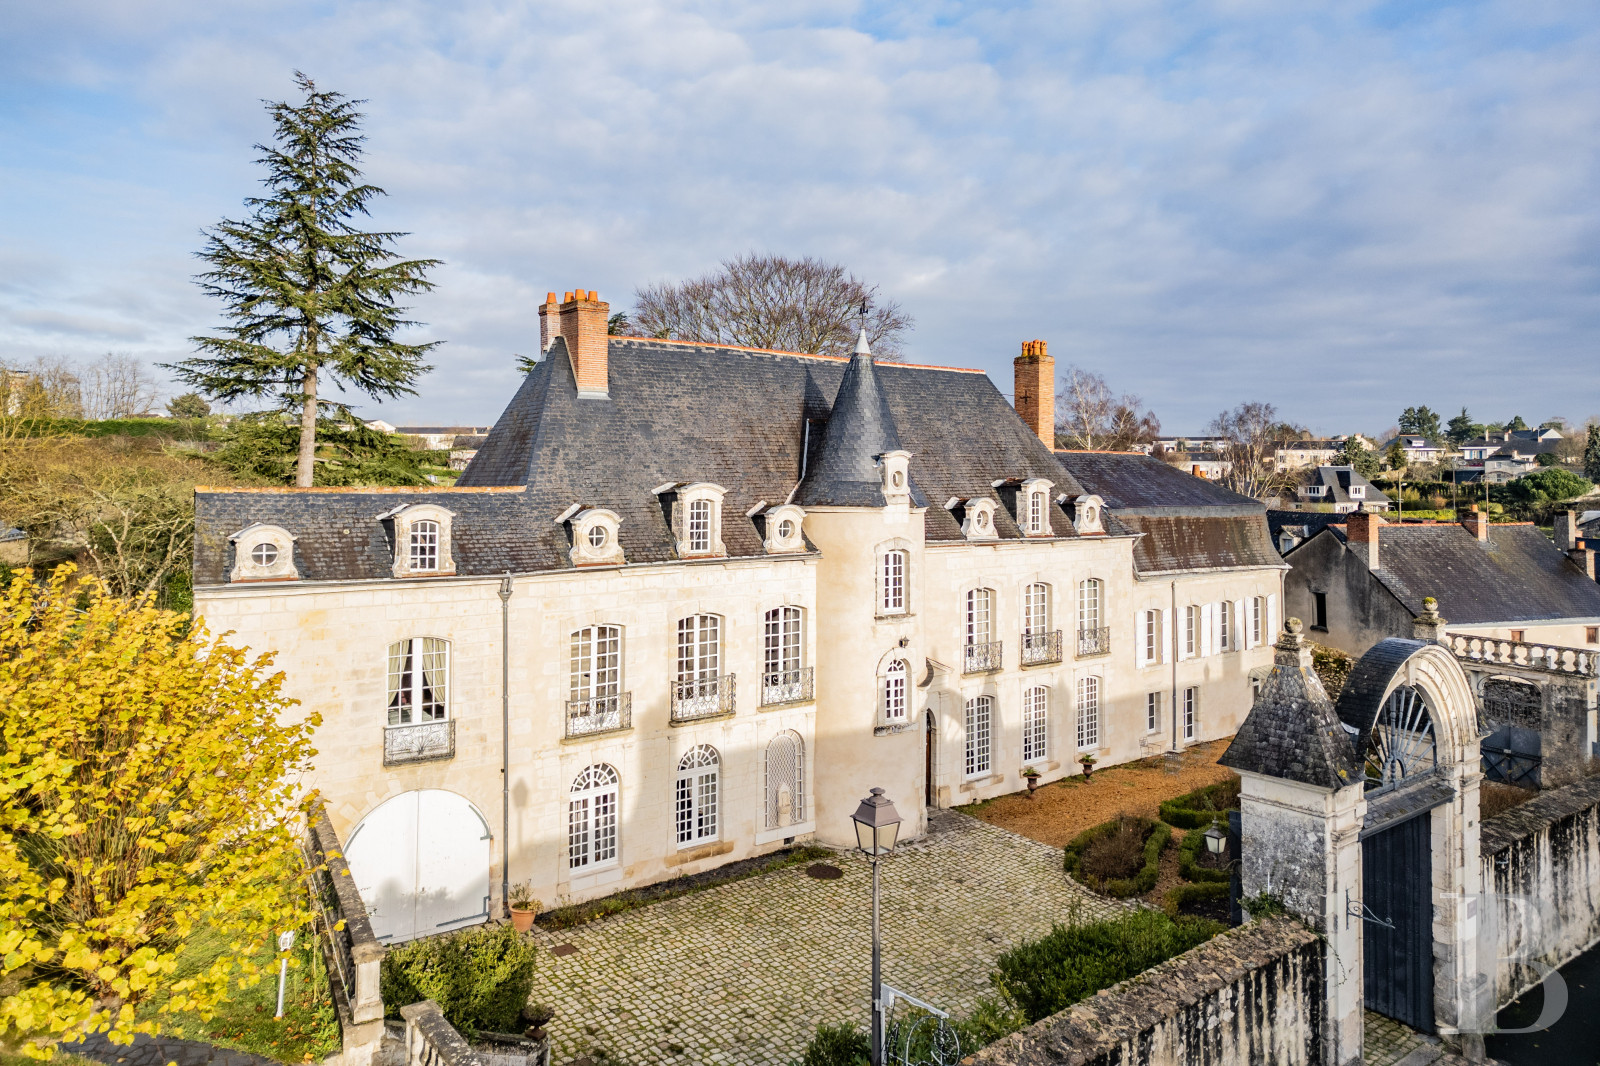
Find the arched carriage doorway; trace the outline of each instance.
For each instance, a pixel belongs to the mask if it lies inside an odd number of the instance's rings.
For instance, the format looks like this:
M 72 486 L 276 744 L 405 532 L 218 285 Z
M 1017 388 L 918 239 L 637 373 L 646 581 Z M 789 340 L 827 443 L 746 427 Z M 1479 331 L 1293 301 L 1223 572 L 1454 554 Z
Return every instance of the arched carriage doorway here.
M 468 800 L 452 792 L 428 788 L 394 795 L 367 814 L 349 836 L 344 852 L 379 941 L 395 943 L 484 922 L 489 918 L 491 837 L 486 820 Z
M 1457 943 L 1435 941 L 1436 924 L 1453 920 L 1462 892 L 1476 890 L 1463 882 L 1463 870 L 1476 871 L 1476 833 L 1467 830 L 1476 821 L 1479 735 L 1475 702 L 1465 675 L 1446 649 L 1423 641 L 1391 639 L 1374 646 L 1356 665 L 1335 709 L 1363 762 L 1366 809 L 1361 831 L 1362 880 L 1361 923 L 1365 1006 L 1423 1032 L 1458 1028 L 1461 1000 L 1456 994 L 1466 961 Z

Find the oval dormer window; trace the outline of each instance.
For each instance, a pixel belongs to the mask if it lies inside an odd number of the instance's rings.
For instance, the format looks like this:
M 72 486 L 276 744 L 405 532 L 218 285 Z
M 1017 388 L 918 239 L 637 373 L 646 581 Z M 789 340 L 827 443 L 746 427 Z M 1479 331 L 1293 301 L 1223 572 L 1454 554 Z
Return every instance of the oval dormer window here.
M 604 548 L 607 542 L 607 532 L 605 528 L 596 524 L 589 529 L 587 538 L 591 548 L 598 550 Z
M 251 550 L 251 559 L 257 566 L 270 566 L 276 562 L 279 554 L 277 546 L 271 543 L 259 543 Z
M 1096 509 L 1092 507 L 1086 509 L 1085 516 L 1086 524 L 1093 526 L 1096 522 Z
M 891 483 L 893 487 L 898 488 L 902 487 L 904 483 L 904 476 L 902 472 L 898 471 L 894 471 L 891 476 Z
M 979 511 L 975 518 L 975 524 L 980 529 L 987 529 L 989 522 L 987 512 Z
M 787 540 L 793 537 L 795 532 L 794 524 L 792 520 L 785 519 L 779 523 L 777 532 L 780 539 Z

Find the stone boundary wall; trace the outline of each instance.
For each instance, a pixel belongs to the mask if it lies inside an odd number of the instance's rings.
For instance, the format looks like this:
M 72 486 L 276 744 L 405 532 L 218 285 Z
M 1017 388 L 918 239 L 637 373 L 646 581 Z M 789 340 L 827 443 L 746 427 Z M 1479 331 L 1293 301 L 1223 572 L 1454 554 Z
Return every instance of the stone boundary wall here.
M 1570 785 L 1545 791 L 1530 801 L 1482 822 L 1480 839 L 1483 891 L 1494 904 L 1497 1006 L 1503 1006 L 1539 983 L 1548 971 L 1561 966 L 1600 941 L 1600 778 L 1587 778 Z
M 431 999 L 400 1007 L 405 1027 L 405 1066 L 481 1066 L 481 1060 L 453 1026 L 446 1020 L 439 1005 Z
M 987 1047 L 962 1062 L 992 1066 L 1196 1066 L 1220 1063 L 1270 1063 L 1274 1066 L 1319 1066 L 1322 1060 L 1323 942 L 1316 934 L 1290 918 L 1271 918 L 1245 924 Z

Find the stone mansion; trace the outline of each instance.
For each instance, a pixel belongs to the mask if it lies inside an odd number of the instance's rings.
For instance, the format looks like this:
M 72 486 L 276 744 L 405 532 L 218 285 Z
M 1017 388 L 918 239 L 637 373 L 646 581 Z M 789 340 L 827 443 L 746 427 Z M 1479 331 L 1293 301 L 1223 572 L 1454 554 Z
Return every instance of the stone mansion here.
M 1271 670 L 1284 567 L 1269 539 L 1264 506 L 1137 454 L 1054 452 L 1053 361 L 1035 340 L 1015 362 L 1015 410 L 981 371 L 875 362 L 863 338 L 851 359 L 607 335 L 608 305 L 581 289 L 540 308 L 542 355 L 453 488 L 198 490 L 195 607 L 211 630 L 276 658 L 301 712 L 321 714 L 314 775 L 381 937 L 404 940 L 501 915 L 506 885 L 527 882 L 546 908 L 706 869 L 802 841 L 852 842 L 850 814 L 872 786 L 887 789 L 912 837 L 926 828 L 925 807 L 966 804 L 1023 788 L 1024 769 L 1051 779 L 1080 772 L 1080 756 L 1117 763 L 1232 734 L 1250 709 L 1253 684 Z

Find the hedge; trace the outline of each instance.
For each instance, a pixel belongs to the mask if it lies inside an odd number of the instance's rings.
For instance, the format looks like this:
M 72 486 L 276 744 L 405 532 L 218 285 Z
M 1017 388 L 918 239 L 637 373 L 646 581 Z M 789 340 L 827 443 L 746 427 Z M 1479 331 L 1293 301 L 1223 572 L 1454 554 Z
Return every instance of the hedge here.
M 1199 866 L 1196 860 L 1204 843 L 1205 833 L 1197 830 L 1189 832 L 1178 847 L 1180 876 L 1186 881 L 1200 883 L 1219 883 L 1226 884 L 1231 877 L 1227 869 L 1212 869 Z
M 1170 839 L 1171 827 L 1139 818 L 1135 820 L 1145 828 L 1144 864 L 1138 874 L 1131 878 L 1109 880 L 1097 888 L 1103 894 L 1118 898 L 1124 898 L 1149 892 L 1155 885 L 1158 875 L 1160 854 Z M 1114 819 L 1086 830 L 1064 848 L 1065 868 L 1068 874 L 1082 883 L 1089 883 L 1078 875 L 1078 866 L 1082 853 L 1090 843 L 1115 831 L 1121 819 Z
M 1219 808 L 1217 797 L 1226 790 L 1236 790 L 1239 784 L 1232 779 L 1200 788 L 1161 803 L 1159 807 L 1161 820 L 1172 826 L 1187 829 L 1203 829 L 1221 817 L 1227 808 Z
M 538 948 L 533 940 L 521 937 L 509 924 L 478 927 L 389 947 L 380 967 L 380 991 L 389 1017 L 397 1016 L 400 1006 L 431 999 L 438 1003 L 447 1020 L 469 1037 L 478 1031 L 515 1032 L 534 982 Z
M 1200 884 L 1180 885 L 1168 891 L 1165 902 L 1165 911 L 1172 916 L 1178 916 L 1184 906 L 1201 901 L 1226 900 L 1229 894 L 1229 888 L 1227 884 L 1208 883 Z

